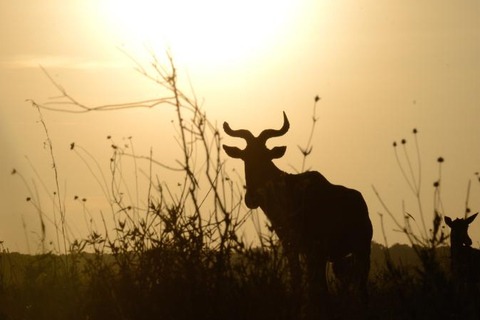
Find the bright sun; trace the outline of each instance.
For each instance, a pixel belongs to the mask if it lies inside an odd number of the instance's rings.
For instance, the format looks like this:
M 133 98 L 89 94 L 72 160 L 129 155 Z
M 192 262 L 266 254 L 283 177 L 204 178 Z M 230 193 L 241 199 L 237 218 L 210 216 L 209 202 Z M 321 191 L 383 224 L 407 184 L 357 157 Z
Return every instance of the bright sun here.
M 169 0 L 140 0 L 130 1 L 104 0 L 102 4 L 102 9 L 108 19 L 107 23 L 121 41 L 128 45 L 133 43 L 150 46 L 155 49 L 169 47 L 174 54 L 177 61 L 182 60 L 188 63 L 232 63 L 245 59 L 266 49 L 285 35 L 291 27 L 296 7 L 296 0 L 244 0 L 240 1 L 220 0 Z

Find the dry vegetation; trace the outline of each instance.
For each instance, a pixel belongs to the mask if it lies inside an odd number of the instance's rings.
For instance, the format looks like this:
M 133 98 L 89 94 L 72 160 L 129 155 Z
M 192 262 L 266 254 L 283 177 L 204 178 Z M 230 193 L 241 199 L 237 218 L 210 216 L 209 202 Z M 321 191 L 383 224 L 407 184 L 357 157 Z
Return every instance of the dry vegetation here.
M 42 111 L 49 109 L 71 112 L 90 112 L 171 104 L 176 113 L 177 138 L 183 157 L 175 168 L 156 162 L 151 155 L 139 156 L 112 141 L 110 173 L 94 175 L 111 207 L 113 227 L 91 228 L 88 237 L 72 241 L 64 215 L 65 209 L 58 183 L 55 159 L 52 152 L 56 185 L 53 198 L 53 217 L 39 209 L 42 254 L 31 256 L 10 253 L 3 246 L 0 256 L 0 319 L 295 319 L 298 313 L 289 285 L 287 269 L 275 236 L 267 231 L 261 234 L 261 243 L 252 246 L 239 236 L 239 231 L 249 214 L 243 204 L 243 182 L 236 176 L 230 176 L 225 167 L 221 147 L 221 133 L 209 120 L 195 101 L 178 88 L 176 71 L 172 58 L 164 67 L 155 57 L 149 69 L 137 63 L 137 70 L 169 93 L 165 98 L 124 104 L 87 107 L 76 101 L 59 85 L 55 84 L 62 94 L 61 99 L 42 104 L 32 102 L 38 110 L 50 146 L 48 127 L 41 117 Z M 332 296 L 331 311 L 339 319 L 392 319 L 478 319 L 479 311 L 475 304 L 477 297 L 456 296 L 449 270 L 449 252 L 445 247 L 447 238 L 441 229 L 441 211 L 436 207 L 432 228 L 429 232 L 422 214 L 423 233 L 418 235 L 412 230 L 409 218 L 402 213 L 405 223 L 396 222 L 412 242 L 412 246 L 398 246 L 390 249 L 372 243 L 372 270 L 369 282 L 370 302 L 366 312 L 361 312 L 356 299 L 331 280 Z M 158 168 L 176 171 L 182 178 L 181 188 L 174 188 L 158 180 L 154 172 Z M 122 161 L 126 158 L 135 161 L 146 161 L 148 169 L 143 171 L 135 166 L 134 184 L 125 182 Z M 57 252 L 47 252 L 44 220 L 49 216 L 57 233 Z M 90 171 L 98 165 L 85 149 L 72 143 L 71 147 L 85 162 Z M 419 197 L 419 179 L 412 178 L 411 190 Z M 307 146 L 301 149 L 304 157 L 308 157 L 312 142 L 310 137 Z M 138 184 L 147 184 L 145 195 L 139 197 Z M 27 199 L 34 207 L 37 200 L 32 194 Z M 395 219 L 396 215 L 385 206 L 386 211 Z M 312 133 L 317 118 L 314 111 Z M 320 101 L 315 97 L 314 106 Z M 13 171 L 22 178 L 21 173 Z

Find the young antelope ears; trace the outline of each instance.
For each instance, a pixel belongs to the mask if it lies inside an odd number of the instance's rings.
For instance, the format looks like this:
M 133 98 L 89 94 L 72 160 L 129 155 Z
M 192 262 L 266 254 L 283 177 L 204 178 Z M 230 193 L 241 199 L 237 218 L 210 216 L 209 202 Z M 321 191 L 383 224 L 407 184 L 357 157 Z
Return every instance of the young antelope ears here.
M 450 217 L 446 216 L 444 218 L 446 224 L 450 227 L 451 227 L 452 221 L 452 219 Z
M 474 221 L 476 217 L 478 214 L 478 212 L 476 213 L 475 214 L 471 216 L 466 219 L 466 222 L 469 224 Z

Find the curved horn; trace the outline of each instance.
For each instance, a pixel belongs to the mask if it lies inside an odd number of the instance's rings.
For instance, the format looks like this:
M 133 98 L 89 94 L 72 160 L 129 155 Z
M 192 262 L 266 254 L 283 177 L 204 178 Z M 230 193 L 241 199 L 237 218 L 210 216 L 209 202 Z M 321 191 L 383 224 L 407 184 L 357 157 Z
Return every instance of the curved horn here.
M 285 112 L 283 112 L 284 120 L 284 122 L 282 128 L 278 130 L 274 129 L 267 129 L 261 132 L 261 133 L 258 138 L 259 140 L 263 140 L 265 143 L 269 138 L 278 137 L 284 135 L 289 129 L 289 122 Z
M 239 137 L 245 139 L 247 142 L 253 140 L 254 138 L 253 134 L 249 131 L 245 129 L 233 130 L 231 128 L 227 122 L 224 122 L 223 126 L 225 133 L 233 137 Z

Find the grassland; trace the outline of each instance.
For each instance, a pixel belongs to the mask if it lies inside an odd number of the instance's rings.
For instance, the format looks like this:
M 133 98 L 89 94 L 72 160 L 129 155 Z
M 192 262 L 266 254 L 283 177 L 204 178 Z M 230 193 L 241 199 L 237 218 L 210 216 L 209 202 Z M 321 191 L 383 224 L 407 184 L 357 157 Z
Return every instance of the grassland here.
M 53 206 L 51 212 L 41 209 L 35 192 L 29 192 L 27 199 L 38 212 L 40 220 L 40 254 L 32 256 L 9 252 L 8 248 L 0 248 L 0 320 L 87 319 L 132 319 L 201 320 L 228 319 L 263 320 L 298 319 L 301 298 L 290 289 L 288 269 L 275 235 L 269 230 L 259 231 L 260 244 L 247 244 L 238 234 L 245 221 L 246 213 L 243 205 L 244 181 L 225 169 L 221 146 L 221 135 L 216 125 L 212 124 L 194 99 L 178 89 L 176 69 L 170 56 L 165 67 L 154 56 L 150 71 L 136 62 L 139 72 L 159 85 L 166 93 L 164 98 L 114 105 L 91 107 L 81 105 L 60 86 L 61 100 L 44 104 L 31 101 L 37 109 L 46 135 L 46 145 L 50 150 L 55 183 L 49 192 Z M 112 214 L 112 225 L 91 229 L 84 239 L 72 240 L 65 211 L 52 144 L 42 111 L 90 112 L 143 107 L 151 108 L 161 104 L 171 106 L 176 114 L 176 141 L 182 156 L 175 168 L 165 166 L 151 156 L 133 154 L 133 146 L 123 147 L 112 140 L 109 172 L 103 172 L 94 157 L 84 148 L 72 142 L 70 148 L 79 155 L 103 192 Z M 369 281 L 369 305 L 360 304 L 354 292 L 329 277 L 331 298 L 329 308 L 333 319 L 479 319 L 479 293 L 460 294 L 453 282 L 449 267 L 450 261 L 445 234 L 441 228 L 441 213 L 436 206 L 431 231 L 427 231 L 420 205 L 420 213 L 425 231 L 422 235 L 412 231 L 409 218 L 403 212 L 400 220 L 385 205 L 385 210 L 410 240 L 412 246 L 385 247 L 372 243 L 372 268 Z M 157 170 L 175 171 L 183 182 L 174 188 L 158 179 Z M 415 176 L 410 162 L 407 168 L 400 166 L 409 184 L 420 203 L 419 180 Z M 319 100 L 316 96 L 314 103 L 312 130 L 306 146 L 300 148 L 305 160 L 311 152 L 312 137 L 317 119 L 315 109 Z M 47 250 L 46 219 L 56 232 L 56 250 Z M 134 161 L 133 181 L 127 182 L 123 161 L 127 158 Z M 142 170 L 136 163 L 144 160 L 148 164 Z M 28 179 L 13 170 L 27 185 Z M 137 194 L 135 199 L 124 196 Z

